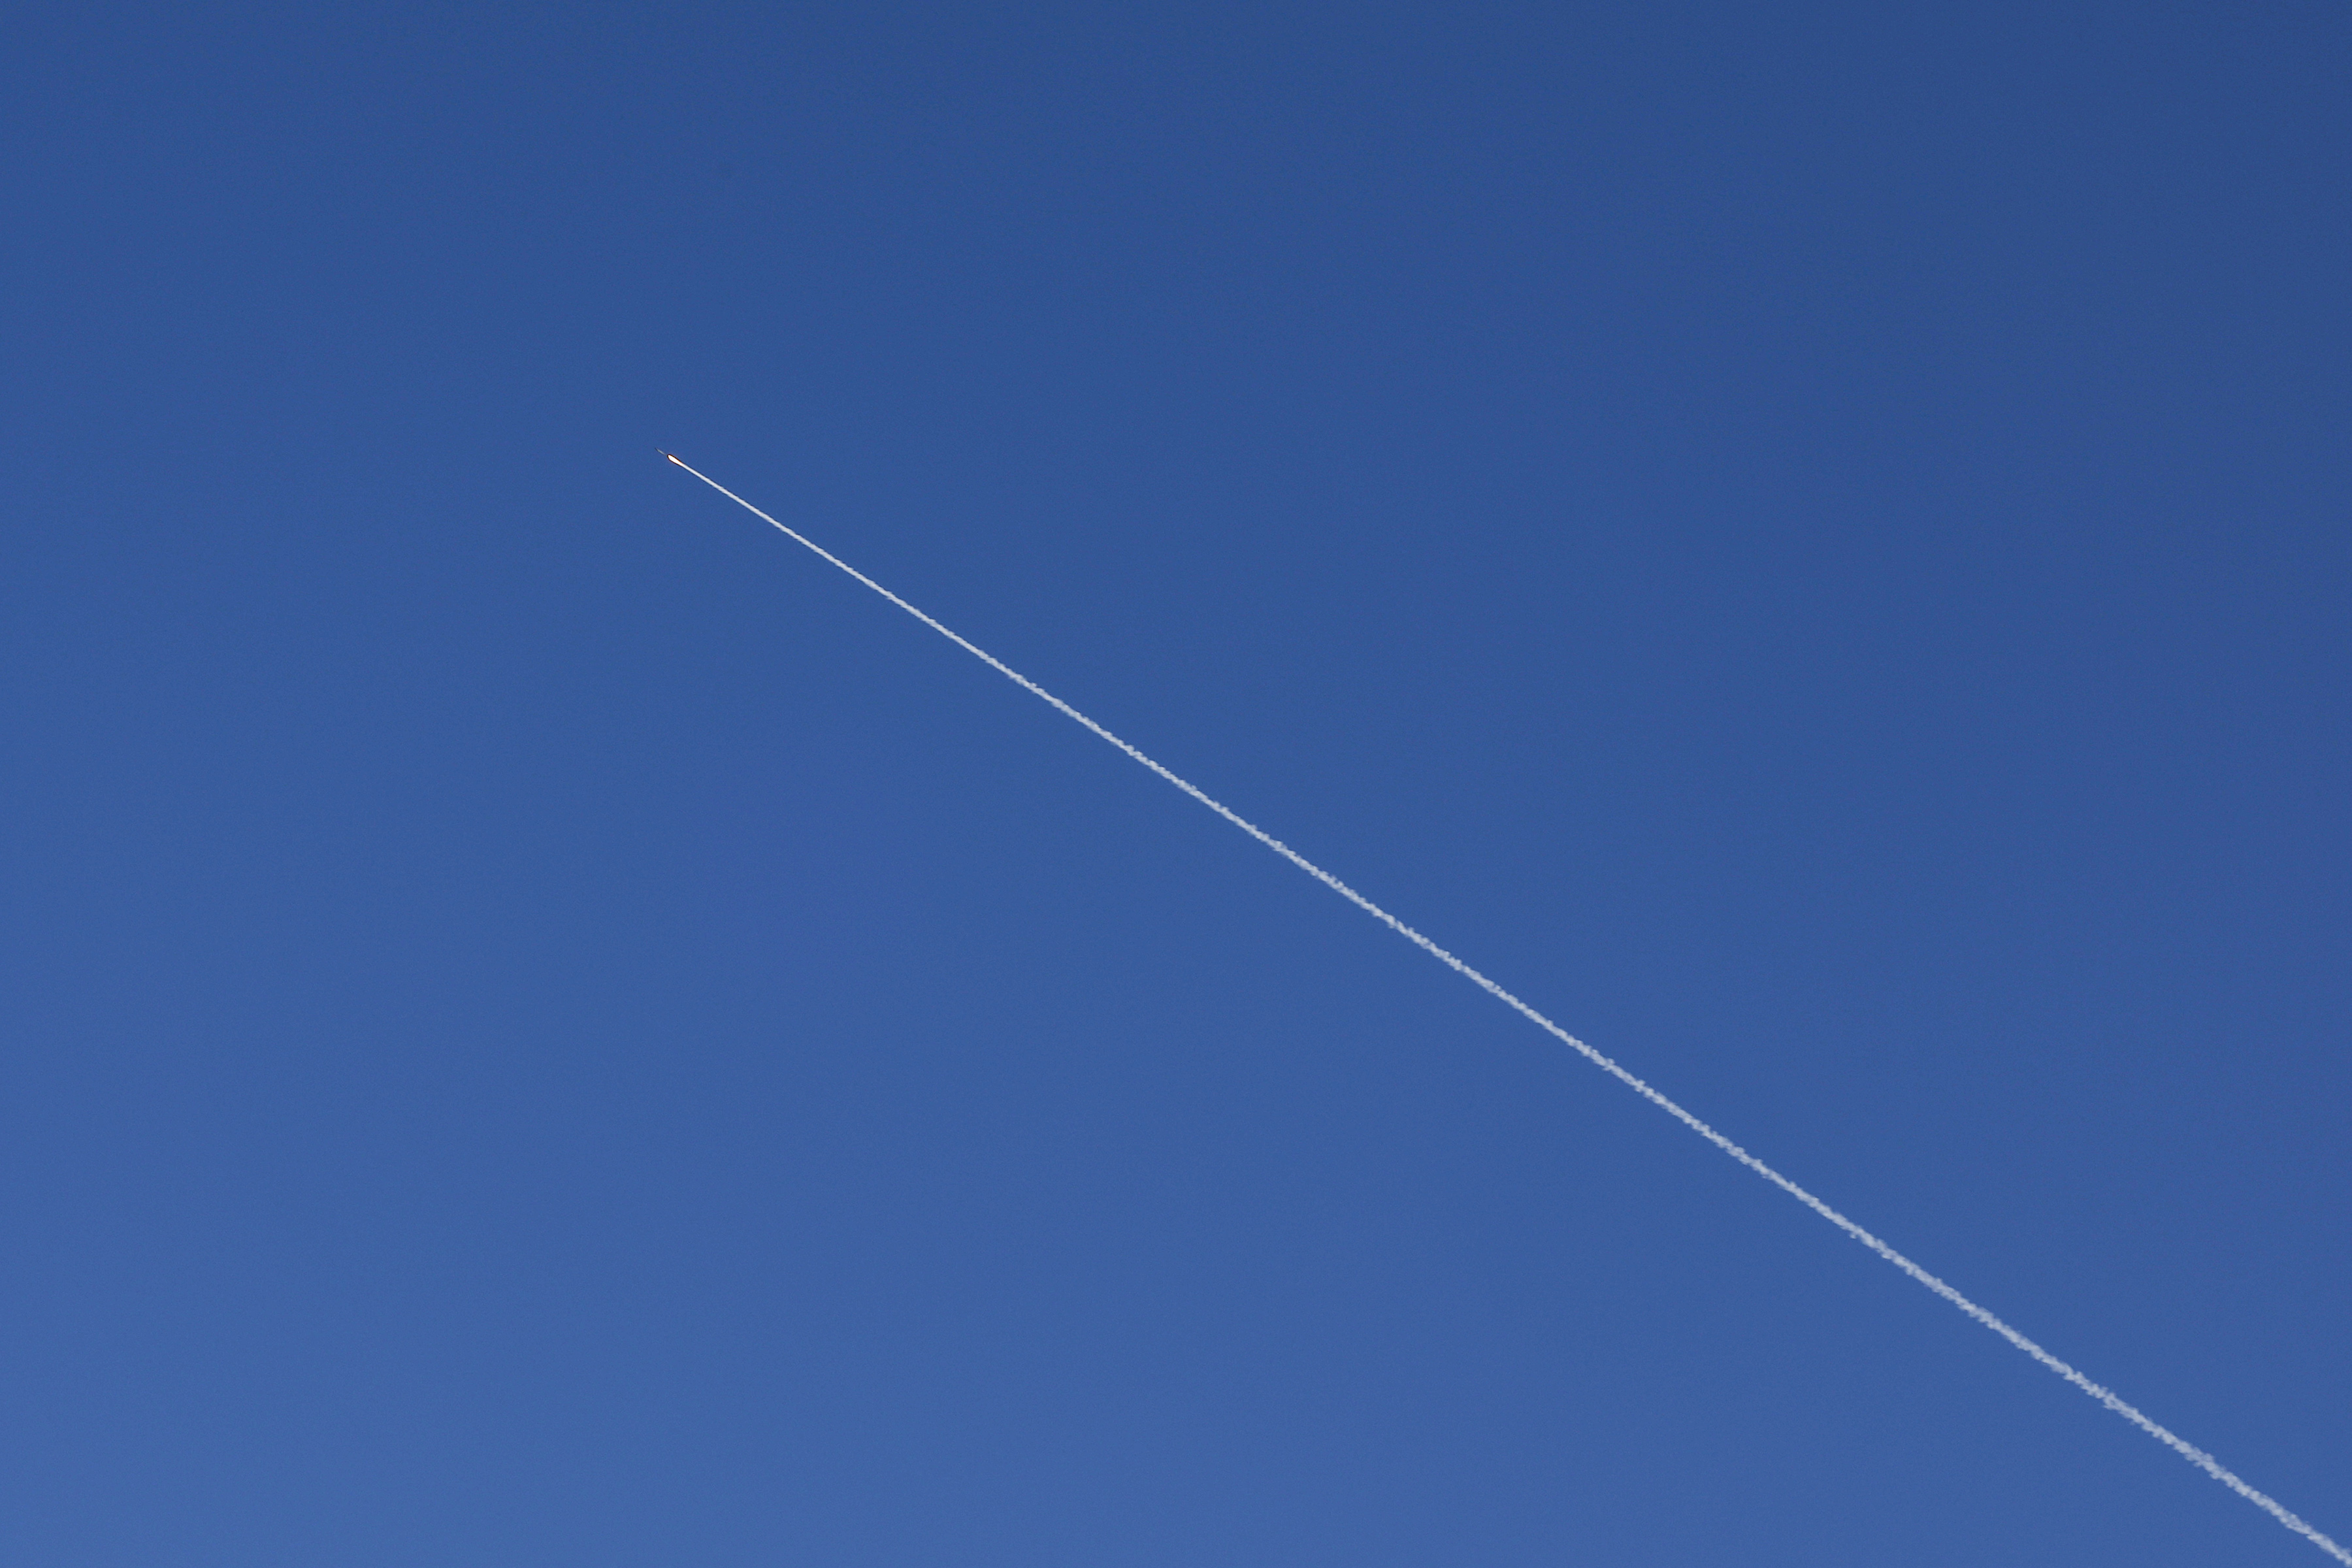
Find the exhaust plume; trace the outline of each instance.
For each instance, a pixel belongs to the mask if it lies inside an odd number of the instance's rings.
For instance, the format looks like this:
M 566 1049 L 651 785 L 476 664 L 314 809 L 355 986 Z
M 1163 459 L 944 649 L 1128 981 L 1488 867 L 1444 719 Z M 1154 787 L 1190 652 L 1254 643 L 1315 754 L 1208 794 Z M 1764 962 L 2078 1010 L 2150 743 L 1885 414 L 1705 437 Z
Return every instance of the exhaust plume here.
M 669 453 L 661 455 L 1122 752 L 1487 993 L 1767 1182 L 1774 1185 L 1983 1327 L 2170 1449 L 2340 1563 L 2352 1566 L 2352 1552 L 2239 1476 L 2210 1454 L 2182 1438 L 2043 1347 L 1757 1157 L 1603 1053 L 1573 1036 L 1517 996 L 1350 887 L 1081 712 L 822 547 Z

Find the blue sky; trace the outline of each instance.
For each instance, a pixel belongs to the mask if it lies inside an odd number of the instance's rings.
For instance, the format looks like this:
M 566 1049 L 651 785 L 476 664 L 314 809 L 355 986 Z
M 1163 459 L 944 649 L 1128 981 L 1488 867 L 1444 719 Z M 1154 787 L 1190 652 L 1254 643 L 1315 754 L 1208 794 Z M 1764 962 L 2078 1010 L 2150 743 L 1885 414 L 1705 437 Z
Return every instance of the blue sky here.
M 655 457 L 672 447 L 1265 825 L 2315 1521 L 2352 1531 L 2352 577 L 2346 16 L 2338 5 L 42 6 L 5 25 L 0 732 L 6 739 L 0 1123 L 0 1557 L 74 1565 L 1167 1564 L 2291 1564 L 2325 1559 L 1242 837 Z

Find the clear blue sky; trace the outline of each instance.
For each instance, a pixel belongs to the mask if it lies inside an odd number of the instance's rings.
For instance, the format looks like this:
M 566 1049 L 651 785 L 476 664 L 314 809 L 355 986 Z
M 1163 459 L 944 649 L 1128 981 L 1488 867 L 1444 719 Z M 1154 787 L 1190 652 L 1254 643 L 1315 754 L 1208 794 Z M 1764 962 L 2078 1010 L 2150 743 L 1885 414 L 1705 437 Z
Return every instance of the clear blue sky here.
M 0 1559 L 86 1568 L 1412 1565 L 2300 1564 L 2325 1560 L 1303 877 L 656 457 L 673 447 L 1298 846 L 2316 1522 L 2352 1532 L 2352 588 L 2351 18 L 2339 4 L 1312 5 L 29 5 L 5 24 L 0 837 Z

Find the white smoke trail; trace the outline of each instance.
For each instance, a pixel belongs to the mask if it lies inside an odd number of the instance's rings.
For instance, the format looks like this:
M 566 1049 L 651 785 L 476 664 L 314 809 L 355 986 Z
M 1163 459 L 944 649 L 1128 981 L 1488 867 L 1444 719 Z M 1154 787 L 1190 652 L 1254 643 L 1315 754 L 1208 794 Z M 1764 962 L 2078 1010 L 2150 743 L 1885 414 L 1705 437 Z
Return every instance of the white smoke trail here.
M 663 456 L 1152 772 L 1507 1005 L 1752 1172 L 1792 1197 L 1970 1318 L 2180 1456 L 2339 1562 L 2352 1566 L 2351 1552 L 2102 1384 L 2098 1384 L 1755 1156 L 1610 1058 L 1570 1033 L 1504 987 L 1129 743 L 922 611 L 747 500 L 665 451 Z

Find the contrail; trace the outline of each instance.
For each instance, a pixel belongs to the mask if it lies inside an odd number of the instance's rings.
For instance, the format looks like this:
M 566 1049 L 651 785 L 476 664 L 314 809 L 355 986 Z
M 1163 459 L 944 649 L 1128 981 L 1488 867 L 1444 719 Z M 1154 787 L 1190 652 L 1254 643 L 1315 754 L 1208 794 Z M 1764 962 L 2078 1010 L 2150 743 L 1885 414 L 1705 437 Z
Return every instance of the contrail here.
M 2352 1552 L 2222 1465 L 2218 1459 L 2158 1423 L 2108 1388 L 2091 1379 L 1759 1159 L 1607 1056 L 1568 1032 L 1503 986 L 1098 723 L 807 538 L 666 451 L 661 455 L 1134 760 L 1507 1005 L 1759 1176 L 1785 1193 L 1985 1328 L 2172 1450 L 2341 1563 L 2352 1564 Z

